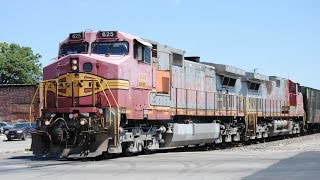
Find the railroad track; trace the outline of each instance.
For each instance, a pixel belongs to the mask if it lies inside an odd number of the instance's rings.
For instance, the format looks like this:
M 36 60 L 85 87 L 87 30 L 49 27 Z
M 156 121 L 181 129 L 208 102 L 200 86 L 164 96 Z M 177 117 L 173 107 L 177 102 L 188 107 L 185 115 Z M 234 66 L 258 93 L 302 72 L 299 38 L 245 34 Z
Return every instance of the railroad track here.
M 213 144 L 209 145 L 197 146 L 192 145 L 187 147 L 181 147 L 164 149 L 160 149 L 155 151 L 151 151 L 151 152 L 147 154 L 161 153 L 180 152 L 186 152 L 207 151 L 211 151 L 229 149 L 238 147 L 242 147 L 249 146 L 257 144 L 272 142 L 288 139 L 292 139 L 297 138 L 303 136 L 307 136 L 315 134 L 320 132 L 314 132 L 310 133 L 300 134 L 291 135 L 277 136 L 273 137 L 269 137 L 265 139 L 258 139 L 246 141 L 235 142 L 227 143 Z M 122 157 L 127 157 L 129 156 L 123 153 L 115 156 L 110 157 L 106 158 L 102 156 L 95 158 L 95 160 L 112 159 Z M 132 154 L 132 156 L 136 156 L 146 154 L 144 153 L 140 153 L 136 154 Z M 68 159 L 71 160 L 75 160 L 73 159 Z

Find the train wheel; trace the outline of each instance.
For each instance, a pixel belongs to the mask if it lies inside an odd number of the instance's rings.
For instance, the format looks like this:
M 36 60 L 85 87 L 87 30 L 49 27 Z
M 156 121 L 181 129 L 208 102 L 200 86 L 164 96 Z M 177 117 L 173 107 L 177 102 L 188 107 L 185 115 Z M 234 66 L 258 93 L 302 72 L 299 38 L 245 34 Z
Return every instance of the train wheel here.
M 134 153 L 129 151 L 130 144 L 126 143 L 124 143 L 122 147 L 123 147 L 122 151 L 125 156 L 129 157 L 133 156 Z
M 147 155 L 152 153 L 151 152 L 148 148 L 147 148 L 143 148 L 143 154 Z
M 129 151 L 130 150 L 125 150 L 124 152 L 125 156 L 129 157 L 133 156 L 134 153 Z
M 266 141 L 266 139 L 265 138 L 261 138 L 260 141 L 261 143 L 265 143 Z
M 103 157 L 106 159 L 112 159 L 113 158 L 113 154 L 110 153 L 106 151 L 104 152 L 103 153 Z
M 216 146 L 215 148 L 215 143 L 210 143 L 212 144 L 206 144 L 207 150 L 210 151 L 215 150 Z
M 228 148 L 228 143 L 224 141 L 223 140 L 220 144 L 222 149 L 224 149 Z

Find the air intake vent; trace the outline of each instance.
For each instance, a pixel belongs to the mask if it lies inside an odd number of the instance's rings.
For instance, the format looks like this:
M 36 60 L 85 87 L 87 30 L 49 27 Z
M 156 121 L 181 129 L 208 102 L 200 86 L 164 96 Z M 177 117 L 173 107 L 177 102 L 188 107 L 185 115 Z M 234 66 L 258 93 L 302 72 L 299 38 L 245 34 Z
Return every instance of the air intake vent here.
M 185 57 L 185 60 L 187 60 L 195 62 L 200 62 L 200 57 L 198 56 L 188 56 L 190 57 Z

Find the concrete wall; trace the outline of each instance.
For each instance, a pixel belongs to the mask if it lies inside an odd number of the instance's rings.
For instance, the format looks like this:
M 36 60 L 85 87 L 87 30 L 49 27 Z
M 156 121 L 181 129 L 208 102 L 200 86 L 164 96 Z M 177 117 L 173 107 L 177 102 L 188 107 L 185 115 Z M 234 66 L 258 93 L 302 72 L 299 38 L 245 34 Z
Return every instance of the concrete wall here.
M 36 86 L 34 85 L 0 85 L 0 121 L 10 121 L 14 123 L 14 122 L 18 121 L 29 120 L 29 106 L 36 90 Z M 34 107 L 38 107 L 37 103 Z

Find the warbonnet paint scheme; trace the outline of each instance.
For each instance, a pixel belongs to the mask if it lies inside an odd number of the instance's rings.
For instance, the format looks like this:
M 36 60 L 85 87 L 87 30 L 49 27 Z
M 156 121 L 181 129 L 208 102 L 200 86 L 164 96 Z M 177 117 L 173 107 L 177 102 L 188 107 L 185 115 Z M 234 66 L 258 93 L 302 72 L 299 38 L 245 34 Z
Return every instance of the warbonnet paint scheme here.
M 301 91 L 300 85 L 288 79 L 245 71 L 236 67 L 220 64 L 201 62 L 199 57 L 185 57 L 184 51 L 119 31 L 99 31 L 91 32 L 72 33 L 59 45 L 59 58 L 43 69 L 43 80 L 40 84 L 36 96 L 40 98 L 42 108 L 39 116 L 33 117 L 37 124 L 37 131 L 32 134 L 32 152 L 38 156 L 54 156 L 71 158 L 104 156 L 109 157 L 114 154 L 123 153 L 129 156 L 134 153 L 143 152 L 147 153 L 162 148 L 196 145 L 208 145 L 244 141 L 252 139 L 261 139 L 274 136 L 299 134 L 309 129 L 308 122 L 319 123 L 318 120 L 308 120 L 320 109 L 309 111 L 310 102 L 319 97 L 310 95 L 308 90 Z

